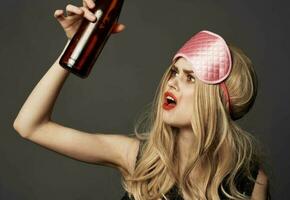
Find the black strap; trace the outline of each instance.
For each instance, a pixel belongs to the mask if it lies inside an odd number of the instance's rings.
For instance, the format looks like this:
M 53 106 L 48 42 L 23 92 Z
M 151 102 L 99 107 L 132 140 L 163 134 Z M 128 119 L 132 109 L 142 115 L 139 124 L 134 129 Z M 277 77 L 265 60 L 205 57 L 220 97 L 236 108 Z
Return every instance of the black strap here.
M 254 182 L 246 177 L 243 177 L 239 182 L 238 189 L 241 189 L 239 190 L 249 196 L 251 196 L 255 183 L 256 182 Z M 253 164 L 251 171 L 251 173 L 254 179 L 256 180 L 258 174 L 259 168 L 259 167 L 258 163 L 254 163 L 256 164 Z
M 241 170 L 237 175 L 235 179 L 236 186 L 239 192 L 244 194 L 248 196 L 251 196 L 255 183 L 255 182 L 244 176 L 244 175 Z M 250 169 L 252 177 L 256 180 L 259 169 L 259 167 L 258 163 L 253 163 L 251 169 Z M 222 200 L 227 199 L 221 190 L 221 185 L 219 188 L 219 196 L 220 196 Z M 224 184 L 223 185 L 228 193 L 228 191 L 229 191 L 227 186 Z M 224 183 L 226 182 L 226 177 L 223 182 Z
M 141 149 L 143 145 L 144 141 L 140 140 L 139 144 L 138 151 L 136 158 L 136 162 L 137 164 L 138 159 L 139 160 L 141 156 Z M 126 193 L 125 191 L 125 193 L 121 200 L 134 200 L 134 197 L 130 198 L 127 191 Z M 135 164 L 135 165 L 136 168 L 136 164 Z

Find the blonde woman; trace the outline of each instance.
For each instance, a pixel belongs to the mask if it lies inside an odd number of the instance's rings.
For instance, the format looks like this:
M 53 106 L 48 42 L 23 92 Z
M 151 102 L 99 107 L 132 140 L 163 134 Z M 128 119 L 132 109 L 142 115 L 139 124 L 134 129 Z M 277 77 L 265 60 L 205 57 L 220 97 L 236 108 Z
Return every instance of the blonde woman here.
M 126 192 L 122 199 L 148 200 L 152 199 L 199 199 L 203 200 L 234 199 L 245 199 L 264 200 L 270 198 L 267 175 L 263 170 L 261 154 L 254 138 L 247 132 L 238 126 L 235 121 L 245 115 L 253 105 L 257 92 L 257 79 L 251 62 L 247 56 L 239 49 L 226 43 L 221 36 L 209 31 L 200 31 L 187 41 L 173 57 L 172 63 L 163 75 L 155 97 L 151 111 L 147 117 L 145 129 L 139 133 L 137 125 L 134 134 L 128 136 L 115 134 L 88 133 L 62 126 L 51 119 L 51 115 L 55 101 L 69 73 L 58 64 L 59 57 L 35 87 L 24 104 L 13 124 L 18 133 L 24 138 L 60 153 L 85 162 L 114 167 L 120 171 L 122 178 L 122 183 Z M 63 10 L 56 10 L 54 15 L 63 28 L 68 38 L 71 39 L 84 17 L 93 22 L 96 18 L 90 11 L 95 5 L 92 0 L 84 0 L 82 7 L 67 4 L 65 17 Z M 114 33 L 121 32 L 124 28 L 124 24 L 115 24 Z

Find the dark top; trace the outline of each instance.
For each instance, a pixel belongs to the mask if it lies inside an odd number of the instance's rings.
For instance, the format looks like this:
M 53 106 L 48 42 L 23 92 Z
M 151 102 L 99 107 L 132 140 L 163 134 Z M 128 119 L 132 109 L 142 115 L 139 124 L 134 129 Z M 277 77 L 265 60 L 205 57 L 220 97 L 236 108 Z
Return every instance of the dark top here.
M 237 189 L 243 193 L 249 196 L 251 195 L 254 185 L 254 183 L 246 178 L 239 178 L 237 182 Z M 175 184 L 168 192 L 165 196 L 169 199 L 172 200 L 183 200 L 183 197 L 179 195 L 178 190 L 178 188 Z M 258 165 L 255 165 L 252 170 L 252 174 L 255 179 L 256 179 L 258 172 L 259 168 Z M 125 192 L 125 193 L 121 200 L 134 200 L 134 198 L 130 199 L 127 192 Z M 140 156 L 140 150 L 142 145 L 142 141 L 140 141 L 140 143 L 138 153 L 137 155 L 136 162 L 139 160 Z M 219 195 L 221 199 L 221 200 L 225 200 L 228 198 L 224 197 L 224 196 L 220 188 L 219 189 Z

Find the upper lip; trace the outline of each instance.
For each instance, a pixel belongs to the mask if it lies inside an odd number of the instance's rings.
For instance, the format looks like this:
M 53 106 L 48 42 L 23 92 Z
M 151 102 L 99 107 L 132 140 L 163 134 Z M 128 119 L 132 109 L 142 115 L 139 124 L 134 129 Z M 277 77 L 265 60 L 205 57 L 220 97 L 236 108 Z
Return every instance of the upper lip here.
M 177 99 L 174 94 L 168 91 L 164 93 L 164 98 L 166 101 L 166 97 L 169 96 L 173 98 L 175 102 L 176 103 L 177 103 Z

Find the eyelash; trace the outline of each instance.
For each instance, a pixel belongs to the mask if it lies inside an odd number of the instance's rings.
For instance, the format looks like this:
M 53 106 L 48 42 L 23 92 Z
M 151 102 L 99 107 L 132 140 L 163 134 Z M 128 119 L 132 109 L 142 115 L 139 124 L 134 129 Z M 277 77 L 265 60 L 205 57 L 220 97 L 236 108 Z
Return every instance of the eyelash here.
M 170 70 L 170 79 L 172 77 L 173 73 L 177 73 L 177 70 L 176 70 L 172 68 Z M 190 75 L 187 75 L 187 77 L 191 77 L 189 78 L 193 79 L 193 83 L 195 81 L 194 77 Z M 188 79 L 187 78 L 187 80 L 188 80 Z

